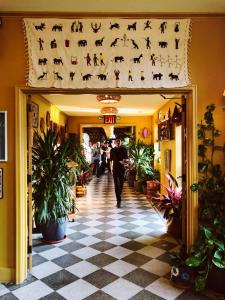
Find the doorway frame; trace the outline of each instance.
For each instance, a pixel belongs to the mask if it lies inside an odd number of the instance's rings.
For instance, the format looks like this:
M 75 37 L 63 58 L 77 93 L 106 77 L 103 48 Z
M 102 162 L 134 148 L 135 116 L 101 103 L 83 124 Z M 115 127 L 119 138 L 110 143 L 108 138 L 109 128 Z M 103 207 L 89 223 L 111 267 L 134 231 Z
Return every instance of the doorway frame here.
M 198 161 L 197 150 L 197 88 L 195 84 L 184 88 L 171 88 L 167 89 L 163 88 L 133 89 L 124 88 L 108 89 L 70 89 L 42 88 L 33 88 L 25 86 L 15 86 L 15 140 L 16 150 L 15 148 L 16 170 L 15 174 L 16 190 L 16 283 L 20 283 L 27 278 L 27 179 L 27 115 L 26 111 L 27 105 L 27 95 L 38 94 L 86 94 L 97 94 L 102 93 L 124 95 L 157 94 L 165 94 L 167 95 L 182 94 L 187 96 L 187 107 L 186 111 L 187 125 L 187 142 L 186 151 L 187 159 L 186 163 L 187 173 L 186 181 L 187 207 L 186 217 L 187 219 L 187 227 L 186 244 L 188 248 L 192 245 L 197 234 L 198 222 L 198 193 L 190 191 L 191 184 L 197 182 L 198 178 L 197 161 Z

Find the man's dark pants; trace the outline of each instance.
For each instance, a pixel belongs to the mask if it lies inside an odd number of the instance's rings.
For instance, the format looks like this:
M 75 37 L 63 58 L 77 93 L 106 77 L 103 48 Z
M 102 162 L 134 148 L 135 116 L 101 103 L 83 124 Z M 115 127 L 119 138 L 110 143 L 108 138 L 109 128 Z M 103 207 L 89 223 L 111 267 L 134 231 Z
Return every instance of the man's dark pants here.
M 117 201 L 117 205 L 120 205 L 121 203 L 121 197 L 124 181 L 124 172 L 117 172 L 113 171 L 114 185 Z

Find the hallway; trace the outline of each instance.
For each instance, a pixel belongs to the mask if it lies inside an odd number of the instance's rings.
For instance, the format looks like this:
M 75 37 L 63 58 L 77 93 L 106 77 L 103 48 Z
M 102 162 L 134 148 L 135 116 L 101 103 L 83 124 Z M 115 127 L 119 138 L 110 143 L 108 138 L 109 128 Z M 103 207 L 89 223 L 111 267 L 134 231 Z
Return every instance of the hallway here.
M 78 209 L 76 221 L 69 223 L 68 238 L 60 244 L 44 245 L 38 235 L 34 240 L 33 255 L 33 268 L 32 273 L 23 285 L 0 285 L 0 298 L 5 300 L 12 299 L 28 300 L 43 299 L 98 300 L 125 299 L 140 300 L 184 299 L 182 300 L 208 299 L 207 297 L 194 295 L 189 291 L 183 291 L 172 286 L 169 280 L 170 270 L 168 252 L 176 248 L 176 241 L 165 234 L 166 229 L 161 219 L 147 201 L 145 195 L 136 195 L 125 181 L 122 206 L 120 209 L 116 208 L 112 177 L 107 175 L 93 179 L 87 187 L 86 197 L 77 198 L 77 205 Z

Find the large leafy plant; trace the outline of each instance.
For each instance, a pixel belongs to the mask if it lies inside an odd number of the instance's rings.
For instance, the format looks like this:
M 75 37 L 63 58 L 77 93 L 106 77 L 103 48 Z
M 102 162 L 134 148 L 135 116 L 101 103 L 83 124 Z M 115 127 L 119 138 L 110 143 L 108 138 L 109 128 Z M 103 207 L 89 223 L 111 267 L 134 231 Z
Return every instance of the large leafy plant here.
M 146 144 L 139 140 L 137 142 L 133 141 L 130 143 L 128 147 L 129 151 L 129 156 L 130 158 L 133 162 L 135 168 L 136 174 L 136 179 L 141 182 L 141 178 L 148 176 L 150 177 L 148 178 L 153 178 L 155 173 L 154 172 L 153 166 L 154 154 L 154 146 L 151 144 Z
M 223 173 L 220 165 L 214 162 L 217 151 L 224 151 L 224 147 L 217 144 L 216 139 L 221 133 L 215 126 L 213 112 L 216 106 L 212 104 L 207 106 L 203 121 L 199 125 L 198 134 L 199 144 L 198 148 L 199 162 L 198 166 L 199 174 L 199 182 L 192 185 L 190 190 L 199 192 L 199 212 L 200 230 L 199 235 L 190 251 L 190 254 L 186 261 L 186 264 L 196 269 L 197 273 L 195 280 L 195 287 L 197 291 L 199 291 L 205 288 L 209 272 L 213 265 L 219 268 L 225 268 L 225 175 Z
M 33 206 L 35 218 L 38 224 L 46 224 L 48 221 L 53 220 L 57 222 L 61 222 L 61 219 L 66 217 L 71 207 L 73 194 L 71 188 L 72 183 L 71 180 L 71 168 L 67 165 L 70 161 L 71 143 L 70 139 L 66 139 L 59 144 L 59 135 L 49 128 L 46 133 L 40 134 L 35 131 L 34 140 L 35 142 L 32 150 L 33 176 L 32 174 L 33 184 Z

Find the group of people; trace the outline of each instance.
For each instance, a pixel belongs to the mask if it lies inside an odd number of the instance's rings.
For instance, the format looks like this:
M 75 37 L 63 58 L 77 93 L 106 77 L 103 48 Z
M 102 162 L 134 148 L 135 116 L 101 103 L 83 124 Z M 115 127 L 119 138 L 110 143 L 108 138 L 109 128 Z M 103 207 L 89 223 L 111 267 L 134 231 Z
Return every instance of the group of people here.
M 107 171 L 109 174 L 113 175 L 115 192 L 117 201 L 117 207 L 120 208 L 121 206 L 121 197 L 124 181 L 125 170 L 125 166 L 128 162 L 128 158 L 127 151 L 125 147 L 121 145 L 121 138 L 116 138 L 113 142 L 113 144 L 105 141 L 103 142 L 97 142 L 93 144 L 90 143 L 90 163 L 93 167 L 93 174 L 98 178 Z

